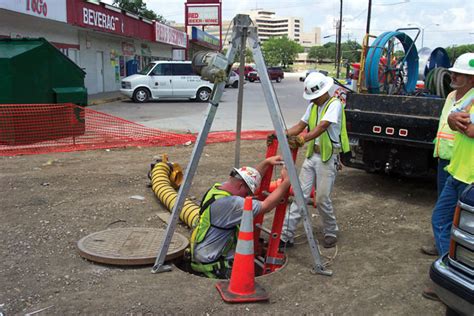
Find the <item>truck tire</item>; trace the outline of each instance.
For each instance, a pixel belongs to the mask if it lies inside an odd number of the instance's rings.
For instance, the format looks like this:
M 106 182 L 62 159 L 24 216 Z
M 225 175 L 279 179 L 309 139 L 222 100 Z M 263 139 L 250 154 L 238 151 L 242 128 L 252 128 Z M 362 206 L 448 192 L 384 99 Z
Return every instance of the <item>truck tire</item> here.
M 247 79 L 251 82 L 252 82 L 256 81 L 252 78 Z
M 211 93 L 211 89 L 207 88 L 200 88 L 197 92 L 196 99 L 200 102 L 207 102 L 210 98 Z
M 277 77 L 276 80 L 277 83 L 279 83 L 283 80 L 282 79 L 281 77 Z
M 137 88 L 134 92 L 133 97 L 134 102 L 139 103 L 144 103 L 148 101 L 150 97 L 150 93 L 148 89 L 143 87 L 139 87 L 141 88 Z
M 233 88 L 238 88 L 239 84 L 238 80 L 234 81 L 234 83 L 232 85 Z

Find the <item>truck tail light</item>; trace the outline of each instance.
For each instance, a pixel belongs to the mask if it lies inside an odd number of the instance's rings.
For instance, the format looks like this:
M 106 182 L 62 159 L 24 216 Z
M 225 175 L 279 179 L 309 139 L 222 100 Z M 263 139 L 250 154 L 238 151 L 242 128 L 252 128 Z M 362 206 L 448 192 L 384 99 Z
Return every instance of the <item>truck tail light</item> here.
M 406 129 L 400 129 L 399 132 L 399 136 L 404 137 L 406 137 L 408 134 L 408 130 Z
M 390 127 L 388 127 L 385 129 L 385 133 L 388 135 L 394 135 L 394 128 Z
M 372 128 L 373 133 L 378 134 L 380 134 L 382 130 L 383 129 L 379 126 L 373 126 L 373 130 Z

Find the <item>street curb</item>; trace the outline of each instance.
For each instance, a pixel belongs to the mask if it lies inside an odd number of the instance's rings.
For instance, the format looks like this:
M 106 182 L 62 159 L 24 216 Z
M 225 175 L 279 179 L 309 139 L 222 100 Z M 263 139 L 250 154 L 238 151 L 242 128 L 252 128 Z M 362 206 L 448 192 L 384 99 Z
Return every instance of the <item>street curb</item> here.
M 117 97 L 112 97 L 108 98 L 100 99 L 93 100 L 89 102 L 88 103 L 89 106 L 95 105 L 99 105 L 116 101 L 119 101 L 128 99 L 128 97 L 124 96 L 119 96 Z

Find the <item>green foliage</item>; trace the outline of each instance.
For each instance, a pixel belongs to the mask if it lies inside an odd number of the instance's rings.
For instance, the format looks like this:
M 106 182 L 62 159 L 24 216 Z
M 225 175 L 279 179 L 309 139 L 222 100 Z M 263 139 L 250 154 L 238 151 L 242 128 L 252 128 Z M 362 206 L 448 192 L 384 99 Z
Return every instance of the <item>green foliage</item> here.
M 474 52 L 474 44 L 465 44 L 467 45 L 463 45 L 455 46 L 456 45 L 450 46 L 445 48 L 447 52 L 451 62 L 451 64 L 453 64 L 456 58 L 460 56 L 462 54 L 470 52 Z
M 315 46 L 311 47 L 308 56 L 310 59 L 314 59 L 318 62 L 324 60 L 335 60 L 336 54 L 336 43 L 332 42 L 328 42 L 322 46 Z M 342 55 L 341 60 L 346 60 L 350 63 L 355 62 L 360 62 L 361 45 L 355 41 L 348 41 L 341 43 L 341 49 Z
M 162 15 L 158 15 L 152 10 L 147 9 L 146 5 L 143 0 L 114 0 L 113 5 L 117 5 L 122 9 L 138 15 L 146 18 L 151 20 L 155 20 L 162 23 L 166 23 L 167 22 L 163 17 Z
M 302 46 L 284 36 L 285 37 L 272 37 L 263 43 L 262 48 L 265 59 L 267 66 L 275 66 L 280 65 L 284 68 L 293 63 L 296 58 L 298 53 L 303 52 Z

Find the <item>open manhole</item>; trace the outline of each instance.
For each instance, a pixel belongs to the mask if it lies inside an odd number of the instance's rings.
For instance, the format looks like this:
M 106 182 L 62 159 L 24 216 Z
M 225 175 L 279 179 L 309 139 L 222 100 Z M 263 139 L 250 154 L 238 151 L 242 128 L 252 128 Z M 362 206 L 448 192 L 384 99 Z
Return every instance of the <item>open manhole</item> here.
M 81 256 L 89 260 L 96 262 L 115 265 L 125 265 L 129 266 L 138 265 L 146 265 L 154 263 L 158 252 L 165 237 L 165 230 L 161 229 L 133 227 L 134 228 L 125 228 L 109 229 L 91 234 L 81 239 L 78 243 L 78 249 Z M 171 260 L 183 257 L 184 252 L 189 243 L 187 238 L 180 234 L 175 232 L 171 241 L 167 255 L 165 260 Z

